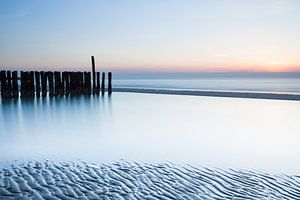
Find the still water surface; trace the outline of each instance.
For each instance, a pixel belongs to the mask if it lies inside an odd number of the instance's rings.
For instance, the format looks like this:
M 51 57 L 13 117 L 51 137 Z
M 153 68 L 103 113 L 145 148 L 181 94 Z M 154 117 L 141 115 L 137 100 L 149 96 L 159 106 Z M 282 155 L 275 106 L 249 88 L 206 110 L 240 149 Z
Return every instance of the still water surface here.
M 300 101 L 292 101 L 247 99 L 170 95 L 119 93 L 115 92 L 111 97 L 96 97 L 52 98 L 29 100 L 18 100 L 0 101 L 0 161 L 35 159 L 81 160 L 108 162 L 123 159 L 133 161 L 187 163 L 211 167 L 251 169 L 293 174 L 300 174 L 300 162 L 299 158 L 300 148 Z

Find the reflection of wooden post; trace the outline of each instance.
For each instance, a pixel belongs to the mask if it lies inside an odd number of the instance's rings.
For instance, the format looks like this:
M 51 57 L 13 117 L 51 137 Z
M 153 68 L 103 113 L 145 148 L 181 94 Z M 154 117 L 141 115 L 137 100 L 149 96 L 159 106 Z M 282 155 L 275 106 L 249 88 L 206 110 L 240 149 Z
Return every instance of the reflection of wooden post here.
M 108 72 L 108 94 L 110 95 L 112 92 L 112 73 L 110 72 Z
M 105 92 L 105 72 L 102 72 L 102 76 L 101 89 L 101 93 L 104 94 Z
M 18 80 L 17 71 L 13 71 L 12 74 L 12 82 L 13 92 L 12 94 L 14 98 L 18 98 L 19 97 L 18 84 Z
M 100 72 L 97 72 L 97 82 L 96 80 L 97 84 L 96 89 L 96 94 L 99 95 L 100 91 Z
M 95 67 L 95 63 L 94 56 L 91 56 L 92 62 L 92 74 L 93 84 L 92 91 L 93 89 L 93 94 L 97 93 L 96 92 L 96 78 Z
M 40 81 L 41 83 L 40 78 L 40 72 L 36 71 L 34 72 L 35 78 L 35 93 L 38 98 L 40 96 L 41 86 Z

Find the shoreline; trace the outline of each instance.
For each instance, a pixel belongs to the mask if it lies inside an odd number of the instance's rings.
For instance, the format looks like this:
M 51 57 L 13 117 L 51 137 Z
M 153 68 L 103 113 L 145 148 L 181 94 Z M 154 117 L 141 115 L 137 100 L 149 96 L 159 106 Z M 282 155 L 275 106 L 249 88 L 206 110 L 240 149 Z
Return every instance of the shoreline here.
M 300 95 L 296 94 L 287 94 L 273 93 L 243 92 L 218 91 L 205 91 L 185 90 L 181 90 L 159 89 L 153 89 L 131 88 L 113 88 L 113 92 L 125 92 L 136 93 L 157 94 L 179 95 L 199 96 L 218 97 L 240 98 L 257 99 L 282 100 L 300 101 Z

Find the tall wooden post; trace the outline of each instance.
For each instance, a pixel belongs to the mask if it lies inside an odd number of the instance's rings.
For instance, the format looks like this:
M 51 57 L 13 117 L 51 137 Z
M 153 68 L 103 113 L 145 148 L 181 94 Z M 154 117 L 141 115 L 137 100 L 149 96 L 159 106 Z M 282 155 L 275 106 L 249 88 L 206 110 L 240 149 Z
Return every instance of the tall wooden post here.
M 92 91 L 93 89 L 93 94 L 97 93 L 96 92 L 96 78 L 95 67 L 95 63 L 94 56 L 91 56 L 92 64 L 92 74 L 93 82 L 93 86 Z
M 12 94 L 14 98 L 18 98 L 19 97 L 18 82 L 18 75 L 17 71 L 13 71 L 12 74 L 12 80 L 13 94 Z
M 112 73 L 110 72 L 108 72 L 108 94 L 111 95 L 112 91 Z

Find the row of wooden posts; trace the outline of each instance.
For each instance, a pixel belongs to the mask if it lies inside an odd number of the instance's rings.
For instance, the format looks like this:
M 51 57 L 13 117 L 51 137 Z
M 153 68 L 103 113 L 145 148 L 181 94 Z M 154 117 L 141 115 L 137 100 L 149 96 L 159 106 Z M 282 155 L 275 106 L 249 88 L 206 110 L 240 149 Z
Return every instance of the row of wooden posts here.
M 2 97 L 7 98 L 17 98 L 21 95 L 20 97 L 47 96 L 47 92 L 51 98 L 52 96 L 87 95 L 95 95 L 104 94 L 106 90 L 105 85 L 105 72 L 100 73 L 95 71 L 95 63 L 94 56 L 91 57 L 92 63 L 92 74 L 89 72 L 72 72 L 66 71 L 62 72 L 54 71 L 56 72 L 46 71 L 48 72 L 40 71 L 20 71 L 20 78 L 17 71 L 6 71 L 4 70 L 0 71 L 0 75 L 1 93 Z M 108 71 L 108 82 L 107 91 L 109 95 L 112 93 L 112 73 Z
M 18 77 L 18 71 L 0 71 L 1 94 L 3 98 L 18 98 L 19 94 L 23 97 L 43 96 L 47 96 L 48 91 L 49 96 L 78 95 L 89 95 L 93 94 L 99 95 L 100 93 L 104 94 L 106 89 L 105 88 L 105 74 L 106 73 L 102 72 L 102 77 L 100 77 L 100 72 L 96 72 L 92 82 L 91 79 L 91 72 L 56 72 L 32 71 L 28 72 L 22 71 L 20 73 L 20 77 Z M 108 71 L 108 85 L 107 90 L 108 94 L 112 94 L 112 73 Z

